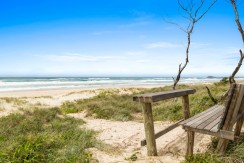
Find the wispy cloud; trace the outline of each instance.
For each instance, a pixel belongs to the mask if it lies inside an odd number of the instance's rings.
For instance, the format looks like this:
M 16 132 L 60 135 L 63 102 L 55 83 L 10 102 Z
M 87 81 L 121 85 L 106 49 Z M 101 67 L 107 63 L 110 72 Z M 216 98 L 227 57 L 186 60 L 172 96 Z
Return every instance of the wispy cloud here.
M 179 48 L 184 46 L 180 44 L 176 44 L 168 42 L 154 42 L 156 43 L 151 43 L 146 45 L 146 48 L 150 49 L 163 48 Z
M 124 53 L 126 54 L 125 55 L 138 57 L 141 56 L 145 56 L 146 54 L 146 52 L 142 51 L 128 51 Z
M 191 46 L 194 48 L 199 48 L 206 47 L 210 45 L 209 43 L 203 43 L 191 42 Z
M 55 54 L 47 55 L 35 55 L 52 61 L 67 62 L 75 62 L 79 61 L 94 62 L 105 61 L 114 60 L 123 59 L 126 57 L 118 56 L 106 55 L 100 56 L 90 55 L 86 55 L 76 53 L 72 54 L 68 54 L 54 55 Z

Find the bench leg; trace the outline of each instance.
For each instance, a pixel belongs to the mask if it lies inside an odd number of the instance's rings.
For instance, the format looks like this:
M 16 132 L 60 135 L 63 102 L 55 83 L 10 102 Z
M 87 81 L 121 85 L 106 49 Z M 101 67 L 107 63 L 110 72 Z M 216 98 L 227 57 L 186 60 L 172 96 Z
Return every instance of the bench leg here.
M 154 125 L 152 112 L 152 108 L 151 103 L 143 103 L 143 107 L 144 123 L 145 132 L 147 147 L 147 152 L 148 156 L 157 156 L 156 142 L 155 139 Z
M 240 136 L 241 131 L 244 119 L 244 116 L 240 118 L 237 122 L 235 129 L 235 136 Z
M 195 132 L 191 131 L 187 131 L 187 146 L 186 157 L 189 157 L 193 155 L 194 142 L 194 138 Z
M 221 138 L 220 137 L 217 147 L 217 153 L 221 154 L 219 155 L 224 155 L 228 144 L 229 140 Z

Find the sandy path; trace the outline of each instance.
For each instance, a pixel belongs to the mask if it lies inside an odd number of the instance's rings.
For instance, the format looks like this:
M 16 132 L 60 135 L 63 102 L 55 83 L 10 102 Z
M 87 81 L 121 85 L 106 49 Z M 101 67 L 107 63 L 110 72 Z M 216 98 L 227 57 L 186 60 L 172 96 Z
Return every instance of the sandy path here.
M 140 162 L 144 163 L 151 162 L 164 162 L 177 163 L 184 160 L 184 156 L 186 149 L 186 134 L 180 126 L 161 137 L 156 141 L 158 153 L 159 157 L 147 157 L 147 152 L 146 147 L 141 147 L 140 142 L 145 136 L 144 131 L 144 127 L 143 123 L 129 121 L 127 122 L 113 121 L 100 119 L 96 119 L 86 118 L 84 113 L 80 113 L 76 114 L 69 114 L 76 118 L 81 118 L 87 122 L 86 127 L 93 130 L 100 131 L 97 138 L 108 144 L 109 144 L 118 149 L 122 152 L 118 154 L 114 153 L 110 154 L 98 150 L 94 148 L 90 149 L 97 160 L 101 163 L 129 162 L 124 159 L 130 157 L 134 154 L 136 154 L 138 158 L 136 162 Z M 206 146 L 210 141 L 210 136 L 200 134 L 196 134 L 195 148 L 193 152 L 200 152 L 206 150 Z M 161 130 L 173 123 L 169 122 L 155 122 L 155 130 L 156 132 Z

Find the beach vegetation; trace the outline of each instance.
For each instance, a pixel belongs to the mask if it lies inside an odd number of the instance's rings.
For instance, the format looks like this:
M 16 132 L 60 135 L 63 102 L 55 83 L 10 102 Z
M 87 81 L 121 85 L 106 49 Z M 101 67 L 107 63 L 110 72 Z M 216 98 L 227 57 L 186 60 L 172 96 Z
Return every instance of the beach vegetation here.
M 132 120 L 132 113 L 137 113 L 141 112 L 141 111 L 138 104 L 132 101 L 132 96 L 127 94 L 119 95 L 116 91 L 106 90 L 91 98 L 87 99 L 85 99 L 77 100 L 73 102 L 66 102 L 61 105 L 61 110 L 65 113 L 74 113 L 79 112 L 84 110 L 87 112 L 87 116 L 92 116 L 96 118 L 108 119 L 124 121 Z
M 22 110 L 22 113 L 13 113 L 7 116 L 0 118 L 0 162 L 89 162 L 92 157 L 92 155 L 87 149 L 91 147 L 95 147 L 98 143 L 100 147 L 102 144 L 95 139 L 96 132 L 84 128 L 80 128 L 85 122 L 79 119 L 75 119 L 67 116 L 62 116 L 58 108 L 54 108 L 50 109 L 42 109 L 26 110 Z
M 39 98 L 52 99 L 54 97 L 50 96 L 39 96 L 37 97 L 33 97 L 35 98 Z
M 137 156 L 138 152 L 133 153 L 130 157 L 124 159 L 126 160 L 129 161 L 135 161 L 139 158 Z
M 218 139 L 213 137 L 212 142 L 209 146 L 207 151 L 203 153 L 196 154 L 191 157 L 187 158 L 185 161 L 185 163 L 190 163 L 194 162 L 199 163 L 242 163 L 244 159 L 244 133 L 242 133 L 237 141 L 230 141 L 227 148 L 226 155 L 222 156 L 221 156 L 214 152 L 216 148 L 218 143 Z
M 219 81 L 222 83 L 228 83 L 229 81 L 228 77 L 224 77 Z
M 133 95 L 146 93 L 157 92 L 172 90 L 171 86 L 164 86 L 166 87 L 149 88 L 151 89 L 145 88 L 142 90 L 134 90 L 132 89 L 130 94 L 120 94 L 113 89 L 109 90 L 109 89 L 101 91 L 98 95 L 88 99 L 81 99 L 70 102 L 66 102 L 62 104 L 60 108 L 62 112 L 66 114 L 80 112 L 86 110 L 87 116 L 91 116 L 97 118 L 115 120 L 123 121 L 134 120 L 142 120 L 141 111 L 142 113 L 142 107 L 139 103 L 132 100 Z M 164 120 L 175 121 L 179 120 L 183 118 L 183 112 L 181 99 L 178 99 L 176 102 L 172 100 L 167 100 L 159 102 L 153 103 L 153 110 L 154 120 Z M 190 95 L 190 104 L 191 114 L 194 115 L 203 111 L 214 105 L 208 95 L 204 85 L 178 85 L 179 89 L 195 88 L 197 90 L 196 94 Z M 217 83 L 209 85 L 211 89 L 214 96 L 219 100 L 222 96 L 229 88 L 227 83 Z
M 0 100 L 2 100 L 6 102 L 7 103 L 11 103 L 15 105 L 23 105 L 27 103 L 27 101 L 23 99 L 19 98 L 9 97 L 4 97 L 0 98 Z

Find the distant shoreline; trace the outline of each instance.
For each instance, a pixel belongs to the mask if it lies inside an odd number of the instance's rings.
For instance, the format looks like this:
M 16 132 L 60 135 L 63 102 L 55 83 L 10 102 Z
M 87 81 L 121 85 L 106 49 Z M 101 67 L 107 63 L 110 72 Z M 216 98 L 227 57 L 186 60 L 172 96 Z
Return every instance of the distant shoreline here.
M 73 89 L 71 90 L 80 89 L 91 89 L 106 88 L 129 87 L 153 87 L 169 85 L 173 84 L 173 78 L 155 77 L 81 77 L 75 78 L 71 77 L 55 78 L 29 78 L 31 77 L 26 78 L 22 77 L 23 78 L 0 78 L 0 93 L 9 92 L 38 91 L 43 90 L 41 91 L 52 90 L 62 90 Z M 181 78 L 180 84 L 209 83 L 217 82 L 221 80 L 221 78 L 194 78 Z
M 60 96 L 65 95 L 70 93 L 74 93 L 84 91 L 90 91 L 102 89 L 119 89 L 128 88 L 126 89 L 133 88 L 151 88 L 169 86 L 167 85 L 140 85 L 134 86 L 109 86 L 99 87 L 81 88 L 65 88 L 53 89 L 29 90 L 24 90 L 0 92 L 0 98 L 5 97 L 17 97 L 15 98 L 22 97 L 33 97 L 50 96 Z M 214 83 L 187 83 L 187 85 L 194 85 L 203 84 L 207 85 L 212 84 Z

